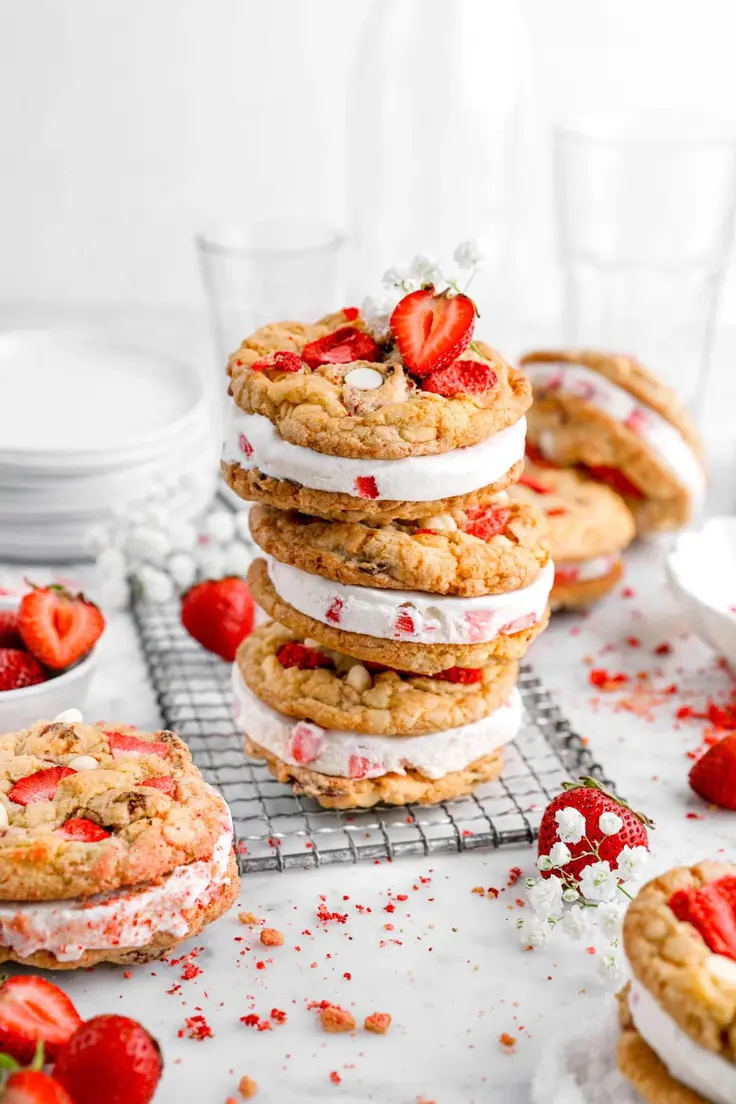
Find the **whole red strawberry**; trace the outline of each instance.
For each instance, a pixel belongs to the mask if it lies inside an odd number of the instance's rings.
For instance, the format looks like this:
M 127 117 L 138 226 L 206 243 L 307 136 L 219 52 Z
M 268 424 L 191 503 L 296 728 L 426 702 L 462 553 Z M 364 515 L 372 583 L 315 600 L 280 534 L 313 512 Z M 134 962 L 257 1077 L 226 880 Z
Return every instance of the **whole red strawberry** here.
M 598 861 L 608 861 L 612 869 L 616 868 L 618 856 L 624 847 L 648 846 L 647 828 L 654 826 L 647 817 L 632 810 L 626 801 L 611 794 L 593 778 L 583 778 L 577 783 L 563 783 L 564 789 L 546 808 L 540 825 L 538 843 L 538 856 L 546 856 L 557 842 L 565 842 L 573 858 L 564 866 L 564 872 L 577 880 L 584 868 Z M 567 809 L 575 810 L 585 821 L 582 838 L 575 843 L 561 838 L 557 813 Z M 614 814 L 623 824 L 614 834 L 606 834 L 599 825 L 602 814 Z M 542 871 L 542 877 L 548 877 L 552 871 Z M 590 853 L 597 848 L 597 856 Z
M 182 623 L 187 632 L 205 648 L 231 663 L 239 645 L 252 630 L 255 613 L 254 602 L 246 582 L 238 577 L 232 576 L 217 580 L 206 580 L 197 584 L 186 593 L 182 600 L 181 617 Z
M 35 587 L 21 599 L 18 609 L 18 630 L 27 650 L 44 666 L 55 671 L 64 670 L 90 652 L 105 628 L 105 621 L 101 611 L 81 594 L 74 595 L 62 586 Z
M 462 294 L 451 294 L 447 291 L 437 294 L 433 286 L 429 285 L 402 298 L 394 309 L 390 321 L 390 327 L 406 366 L 417 376 L 425 377 L 446 367 L 458 359 L 470 343 L 475 322 L 476 308 L 471 299 Z M 442 394 L 449 393 L 446 389 L 432 388 Z
M 19 689 L 46 681 L 47 677 L 37 660 L 26 652 L 15 648 L 0 648 L 0 692 Z
M 136 1021 L 120 1015 L 101 1015 L 83 1023 L 74 1034 L 58 1056 L 52 1075 L 68 1092 L 76 1104 L 147 1104 L 152 1099 L 161 1076 L 163 1066 L 160 1049 L 155 1039 Z
M 689 782 L 692 789 L 704 800 L 725 809 L 736 810 L 736 731 L 713 745 L 700 759 L 695 762 L 689 773 Z
M 45 1056 L 48 1061 L 53 1061 L 60 1049 L 71 1037 L 82 1021 L 70 999 L 62 990 L 42 977 L 34 975 L 19 975 L 8 978 L 0 987 L 0 1051 L 9 1055 L 21 1064 L 29 1064 L 34 1057 L 38 1043 L 43 1042 Z

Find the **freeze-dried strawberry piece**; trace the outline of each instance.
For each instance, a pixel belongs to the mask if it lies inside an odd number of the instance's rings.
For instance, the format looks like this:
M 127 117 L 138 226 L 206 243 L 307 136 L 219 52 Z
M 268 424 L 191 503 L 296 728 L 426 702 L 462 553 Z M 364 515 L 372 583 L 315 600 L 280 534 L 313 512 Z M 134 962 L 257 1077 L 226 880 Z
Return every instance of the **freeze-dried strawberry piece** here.
M 562 507 L 558 507 L 545 510 L 545 515 L 548 517 L 552 517 L 565 516 L 568 511 Z
M 680 922 L 688 922 L 694 926 L 712 952 L 736 960 L 736 877 L 728 875 L 699 889 L 691 888 L 676 891 L 669 900 L 669 906 Z
M 338 625 L 341 619 L 341 613 L 344 603 L 340 597 L 335 597 L 326 611 L 325 616 L 328 621 L 333 624 Z
M 481 361 L 469 360 L 457 360 L 445 368 L 431 373 L 422 383 L 422 390 L 448 397 L 454 397 L 459 394 L 475 395 L 484 393 L 494 387 L 498 379 L 497 374 L 491 366 Z
M 544 495 L 552 493 L 555 488 L 547 486 L 527 473 L 523 473 L 519 478 L 518 483 L 532 490 L 537 494 Z
M 528 459 L 538 467 L 554 468 L 556 466 L 548 460 L 540 449 L 528 440 L 525 445 L 525 454 Z
M 379 493 L 376 481 L 373 476 L 362 476 L 355 479 L 355 490 L 357 495 L 362 498 L 375 499 L 379 498 Z
M 315 649 L 309 648 L 299 642 L 289 642 L 281 647 L 276 656 L 284 668 L 296 667 L 302 670 L 322 668 L 328 668 L 333 666 L 332 660 L 324 653 Z
M 396 634 L 404 635 L 408 634 L 412 636 L 415 632 L 415 625 L 414 620 L 406 608 L 400 608 L 394 623 L 394 630 Z
M 271 370 L 291 373 L 301 371 L 305 366 L 299 355 L 290 351 L 277 351 L 251 365 L 254 371 Z
M 555 585 L 560 584 L 567 584 L 576 582 L 579 578 L 580 574 L 580 570 L 579 566 L 565 567 L 560 566 L 555 568 L 554 579 Z
M 503 532 L 511 515 L 511 510 L 507 508 L 490 508 L 476 507 L 466 511 L 467 522 L 463 531 L 484 541 L 489 541 L 495 536 Z
M 365 757 L 354 754 L 350 756 L 348 763 L 348 776 L 352 779 L 358 780 L 364 778 L 370 769 L 376 766 L 371 760 Z
M 343 327 L 307 344 L 302 351 L 302 357 L 310 367 L 315 368 L 323 364 L 333 363 L 342 364 L 358 361 L 374 362 L 379 359 L 380 350 L 373 338 L 365 332 L 353 327 Z
M 468 627 L 469 642 L 474 643 L 482 642 L 493 638 L 495 634 L 493 630 L 495 615 L 493 611 L 469 611 L 464 614 L 464 620 Z
M 433 678 L 459 684 L 471 684 L 481 682 L 483 677 L 483 671 L 479 668 L 465 668 L 456 666 L 430 676 Z
M 355 307 L 345 307 L 342 312 L 345 317 L 347 321 L 355 321 L 359 317 L 360 313 L 359 308 Z
M 647 428 L 648 420 L 644 412 L 638 408 L 634 408 L 627 418 L 624 421 L 624 426 L 636 434 L 641 434 Z
M 323 736 L 322 730 L 306 722 L 300 722 L 293 728 L 288 750 L 296 762 L 303 765 L 315 761 L 318 756 L 322 744 Z
M 240 433 L 238 440 L 240 450 L 247 459 L 251 458 L 254 451 L 251 444 L 244 434 Z
M 607 466 L 588 466 L 587 470 L 593 478 L 610 486 L 619 494 L 633 498 L 639 499 L 643 498 L 643 492 L 622 472 L 615 468 Z

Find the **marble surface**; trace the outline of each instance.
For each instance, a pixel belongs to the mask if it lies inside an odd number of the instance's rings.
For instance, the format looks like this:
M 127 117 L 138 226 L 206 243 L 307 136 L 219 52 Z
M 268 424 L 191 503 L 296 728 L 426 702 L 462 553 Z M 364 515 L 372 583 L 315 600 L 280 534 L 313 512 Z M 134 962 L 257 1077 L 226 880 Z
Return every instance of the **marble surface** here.
M 196 940 L 198 977 L 181 980 L 186 963 L 159 963 L 125 972 L 112 967 L 58 978 L 86 1015 L 119 1010 L 142 1020 L 162 1044 L 167 1068 L 155 1101 L 170 1104 L 188 1099 L 223 1104 L 246 1072 L 260 1083 L 258 1102 L 335 1099 L 351 1102 L 466 1104 L 495 1100 L 516 1104 L 529 1100 L 530 1083 L 542 1049 L 562 1024 L 579 1025 L 599 1015 L 613 1000 L 597 979 L 594 959 L 580 946 L 560 938 L 545 951 L 524 953 L 515 932 L 522 887 L 508 885 L 512 867 L 533 874 L 534 851 L 525 847 L 438 857 L 245 876 L 238 907 Z M 560 616 L 534 646 L 532 661 L 563 709 L 630 802 L 656 819 L 651 870 L 735 850 L 736 816 L 706 809 L 687 788 L 688 752 L 700 745 L 700 722 L 676 723 L 678 706 L 726 693 L 732 679 L 703 644 L 686 634 L 661 572 L 662 544 L 641 544 L 630 556 L 627 580 L 588 617 Z M 142 726 L 159 722 L 133 626 L 125 614 L 115 614 L 101 645 L 101 662 L 84 712 L 91 718 L 126 719 Z M 324 1034 L 307 1003 L 326 999 L 351 1009 L 359 1023 L 371 1011 L 389 1011 L 394 1020 L 388 1036 Z M 678 692 L 599 693 L 589 683 L 590 661 L 612 672 L 647 672 L 656 692 L 676 683 Z M 240 909 L 254 912 L 286 935 L 283 947 L 269 950 L 237 919 Z M 260 1032 L 238 1020 L 252 1011 L 266 1019 L 274 1007 L 286 1012 L 286 1024 Z M 178 1037 L 187 1017 L 204 1014 L 215 1035 L 202 1041 Z M 471 893 L 478 884 L 503 890 L 495 900 Z M 316 912 L 321 905 L 348 918 L 319 922 Z M 673 645 L 670 657 L 652 654 L 663 641 Z M 498 1041 L 504 1033 L 517 1039 L 511 1050 Z M 194 949 L 186 944 L 174 958 Z

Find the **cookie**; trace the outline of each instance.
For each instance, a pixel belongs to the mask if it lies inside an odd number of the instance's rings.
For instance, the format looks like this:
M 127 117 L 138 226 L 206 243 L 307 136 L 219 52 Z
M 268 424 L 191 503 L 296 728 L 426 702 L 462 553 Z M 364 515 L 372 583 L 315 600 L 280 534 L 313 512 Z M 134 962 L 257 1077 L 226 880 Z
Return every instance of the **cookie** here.
M 618 1056 L 622 1071 L 649 1101 L 726 1102 L 736 1100 L 736 865 L 703 861 L 695 866 L 674 868 L 646 885 L 630 905 L 624 920 L 623 944 L 634 975 L 622 1018 L 623 1033 Z
M 525 503 L 495 503 L 486 507 L 422 517 L 413 522 L 397 521 L 380 526 L 362 522 L 334 522 L 257 505 L 250 512 L 250 532 L 261 549 L 273 557 L 304 572 L 349 585 L 426 591 L 435 594 L 469 597 L 519 589 L 531 584 L 549 560 L 545 520 L 536 508 Z
M 548 524 L 550 549 L 555 565 L 555 579 L 551 597 L 551 608 L 585 608 L 610 591 L 622 577 L 623 569 L 620 554 L 635 536 L 635 524 L 632 514 L 621 497 L 608 487 L 587 478 L 577 470 L 552 468 L 527 461 L 520 482 L 509 490 L 510 500 L 537 506 L 545 515 Z
M 397 517 L 415 517 L 438 512 L 443 505 L 480 505 L 514 479 L 524 458 L 526 417 L 477 444 L 436 455 L 410 455 L 400 459 L 370 459 L 338 458 L 284 440 L 269 419 L 259 414 L 247 414 L 232 404 L 222 456 L 223 471 L 230 486 L 242 497 L 259 499 L 281 507 L 288 505 L 308 513 L 338 518 L 359 516 L 376 520 Z M 417 502 L 426 504 L 417 511 Z
M 171 732 L 144 733 L 127 726 L 41 721 L 25 731 L 0 735 L 0 816 L 9 823 L 0 836 L 0 901 L 43 901 L 91 895 L 152 881 L 179 866 L 211 858 L 216 844 L 223 836 L 227 810 L 222 798 L 203 781 L 184 742 Z
M 310 325 L 296 322 L 271 323 L 247 338 L 229 359 L 230 391 L 236 405 L 247 414 L 263 416 L 270 421 L 285 442 L 327 455 L 365 461 L 394 460 L 439 454 L 474 445 L 519 421 L 531 403 L 531 389 L 524 374 L 507 364 L 494 349 L 476 340 L 455 365 L 467 365 L 468 385 L 460 379 L 455 394 L 439 393 L 429 385 L 429 378 L 409 372 L 392 337 L 377 344 L 360 317 L 350 318 L 340 311 Z M 311 355 L 315 343 L 331 335 L 336 335 L 328 364 Z M 474 385 L 482 375 L 483 387 Z
M 259 559 L 251 564 L 247 580 L 257 603 L 273 618 L 302 638 L 311 638 L 330 650 L 398 669 L 431 675 L 452 667 L 480 667 L 491 661 L 513 660 L 523 656 L 532 640 L 547 624 L 549 613 L 547 602 L 553 579 L 553 566 L 548 563 L 531 586 L 518 591 L 472 599 L 436 598 L 422 593 L 351 587 L 321 579 L 275 561 Z
M 503 767 L 503 757 L 500 751 L 473 762 L 463 769 L 446 775 L 437 780 L 428 779 L 418 772 L 410 769 L 403 775 L 389 774 L 369 779 L 354 779 L 324 775 L 305 767 L 288 765 L 250 739 L 245 740 L 247 754 L 265 761 L 271 774 L 280 782 L 291 785 L 293 792 L 314 798 L 323 808 L 342 810 L 369 808 L 379 804 L 394 805 L 414 804 L 429 805 L 451 800 L 472 793 L 480 784 L 498 779 Z
M 679 528 L 687 523 L 702 504 L 705 486 L 702 445 L 691 419 L 674 394 L 631 357 L 585 351 L 571 351 L 532 353 L 521 360 L 535 390 L 535 403 L 529 418 L 529 439 L 547 460 L 561 467 L 584 466 L 594 478 L 609 484 L 625 498 L 635 517 L 639 532 Z
M 239 647 L 235 665 L 241 679 L 260 700 L 281 714 L 327 728 L 388 737 L 426 734 L 467 725 L 490 715 L 508 699 L 518 676 L 518 665 L 512 662 L 464 670 L 451 670 L 438 679 L 379 667 L 371 670 L 354 658 L 317 649 L 274 621 L 256 628 Z M 238 705 L 237 679 L 234 673 L 236 720 L 241 721 L 246 708 Z

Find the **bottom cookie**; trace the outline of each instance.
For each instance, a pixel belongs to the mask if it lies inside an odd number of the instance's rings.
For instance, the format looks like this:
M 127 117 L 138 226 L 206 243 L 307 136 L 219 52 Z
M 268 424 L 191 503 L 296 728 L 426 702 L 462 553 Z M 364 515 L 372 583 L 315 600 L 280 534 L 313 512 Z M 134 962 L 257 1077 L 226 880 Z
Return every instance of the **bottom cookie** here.
M 617 1050 L 617 1062 L 622 1074 L 648 1104 L 712 1104 L 706 1098 L 690 1089 L 672 1077 L 667 1068 L 632 1025 L 623 1028 Z
M 121 946 L 86 950 L 78 957 L 70 960 L 61 960 L 47 950 L 37 950 L 25 956 L 9 946 L 0 946 L 0 963 L 12 962 L 40 969 L 57 970 L 70 970 L 91 967 L 103 962 L 127 965 L 143 964 L 158 959 L 181 943 L 198 935 L 204 927 L 216 920 L 231 908 L 237 898 L 240 887 L 238 867 L 235 852 L 231 850 L 224 879 L 217 893 L 209 897 L 204 905 L 199 903 L 181 912 L 182 921 L 188 925 L 184 935 L 158 931 L 149 942 L 140 946 L 130 947 Z
M 554 585 L 550 597 L 550 605 L 553 612 L 562 609 L 585 609 L 596 603 L 613 589 L 623 576 L 623 562 L 619 559 L 607 574 L 600 577 L 584 580 L 566 579 L 563 574 L 556 572 Z
M 294 793 L 312 797 L 325 808 L 336 809 L 369 808 L 378 804 L 400 805 L 412 803 L 426 805 L 435 804 L 471 793 L 479 784 L 497 779 L 503 769 L 503 756 L 500 750 L 470 763 L 463 769 L 448 774 L 439 779 L 431 779 L 409 768 L 404 775 L 392 773 L 373 778 L 355 779 L 325 775 L 304 767 L 287 764 L 246 736 L 244 749 L 251 756 L 265 760 L 271 774 L 280 782 L 291 785 Z

